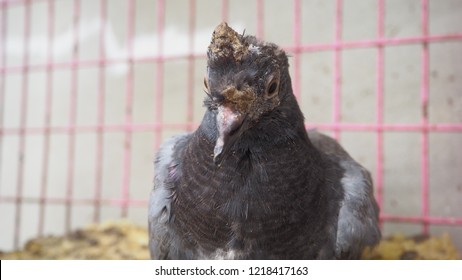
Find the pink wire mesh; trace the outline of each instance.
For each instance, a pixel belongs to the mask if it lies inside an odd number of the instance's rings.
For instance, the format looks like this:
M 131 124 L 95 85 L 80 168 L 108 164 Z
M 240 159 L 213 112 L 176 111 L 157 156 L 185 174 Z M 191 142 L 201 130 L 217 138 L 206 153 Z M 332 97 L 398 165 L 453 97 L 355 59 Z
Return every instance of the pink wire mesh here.
M 14 204 L 14 246 L 18 248 L 21 231 L 22 208 L 24 204 L 39 204 L 37 234 L 44 234 L 45 206 L 52 204 L 65 205 L 65 231 L 72 229 L 72 213 L 74 205 L 93 205 L 93 221 L 101 221 L 101 205 L 110 205 L 120 208 L 120 217 L 126 217 L 129 207 L 147 207 L 147 199 L 131 199 L 129 189 L 131 176 L 132 134 L 138 131 L 155 131 L 153 148 L 157 150 L 162 140 L 162 133 L 170 129 L 191 131 L 198 125 L 193 118 L 193 105 L 187 106 L 186 121 L 181 123 L 166 123 L 163 118 L 164 76 L 164 63 L 168 61 L 187 60 L 187 84 L 186 103 L 193 104 L 195 79 L 194 62 L 205 57 L 204 53 L 197 55 L 194 51 L 197 12 L 195 0 L 188 1 L 188 55 L 165 55 L 163 50 L 165 25 L 166 0 L 157 0 L 155 14 L 158 56 L 134 56 L 133 41 L 135 34 L 135 0 L 128 0 L 126 33 L 128 45 L 128 56 L 124 59 L 111 59 L 106 56 L 104 37 L 106 32 L 102 24 L 99 32 L 99 42 L 98 59 L 86 60 L 79 59 L 78 36 L 80 23 L 80 0 L 73 0 L 73 34 L 74 46 L 71 61 L 59 62 L 53 60 L 51 43 L 54 39 L 55 0 L 1 0 L 0 8 L 0 154 L 4 135 L 17 135 L 19 140 L 19 159 L 25 158 L 25 140 L 31 135 L 44 135 L 40 193 L 37 197 L 24 195 L 24 160 L 19 160 L 15 195 L 5 195 L 0 191 L 0 204 Z M 301 89 L 301 55 L 305 53 L 327 51 L 333 51 L 333 84 L 332 121 L 328 123 L 308 123 L 307 128 L 315 127 L 332 131 L 335 138 L 339 139 L 343 131 L 366 131 L 376 133 L 376 164 L 375 177 L 376 195 L 379 205 L 383 210 L 384 177 L 384 146 L 383 133 L 391 131 L 414 132 L 420 134 L 421 211 L 419 216 L 392 215 L 382 211 L 380 220 L 422 224 L 422 232 L 427 233 L 431 224 L 462 225 L 462 217 L 433 217 L 429 213 L 429 132 L 445 132 L 462 133 L 462 123 L 429 123 L 428 114 L 429 86 L 429 44 L 436 42 L 462 41 L 462 33 L 430 35 L 428 29 L 429 15 L 428 0 L 421 0 L 421 36 L 388 39 L 384 36 L 385 0 L 377 0 L 377 37 L 370 40 L 342 41 L 342 19 L 344 0 L 335 0 L 334 39 L 332 43 L 310 44 L 301 43 L 303 31 L 301 10 L 302 0 L 293 0 L 293 17 L 292 44 L 284 48 L 293 55 L 293 84 L 295 96 L 300 99 Z M 419 124 L 389 124 L 384 122 L 384 46 L 421 44 L 421 79 L 420 92 L 421 120 Z M 342 92 L 341 56 L 344 49 L 374 48 L 376 52 L 376 98 L 374 123 L 350 123 L 342 122 L 341 102 Z M 122 185 L 119 198 L 107 199 L 102 197 L 103 134 L 109 132 L 123 132 L 124 143 Z M 96 134 L 94 193 L 92 199 L 74 198 L 75 156 L 75 135 L 83 132 Z M 154 63 L 156 68 L 154 92 L 154 123 L 136 123 L 133 119 L 134 75 L 133 68 L 136 63 Z M 104 74 L 106 66 L 125 62 L 129 68 L 126 77 L 124 121 L 118 124 L 105 124 L 106 85 Z M 50 148 L 50 136 L 56 134 L 68 134 L 68 157 L 66 190 L 64 197 L 49 197 L 47 191 Z M 86 67 L 98 67 L 97 121 L 92 125 L 77 125 L 76 121 L 78 85 L 78 70 Z M 44 1 L 47 6 L 47 34 L 48 46 L 46 63 L 31 65 L 28 50 L 31 28 L 30 15 L 31 5 Z M 7 66 L 6 61 L 7 15 L 10 7 L 24 6 L 24 23 L 23 38 L 25 46 L 22 64 L 15 66 Z M 68 104 L 69 124 L 60 126 L 51 125 L 51 106 L 55 93 L 52 86 L 53 72 L 59 69 L 71 70 L 71 97 Z M 36 127 L 28 126 L 26 121 L 28 112 L 29 76 L 30 72 L 44 72 L 46 92 L 44 126 Z M 4 127 L 3 122 L 6 74 L 21 74 L 20 111 L 19 127 Z M 256 0 L 256 35 L 262 39 L 264 32 L 264 7 L 268 2 Z M 103 23 L 107 17 L 108 0 L 100 0 L 100 18 Z M 222 0 L 221 19 L 228 20 L 230 1 Z

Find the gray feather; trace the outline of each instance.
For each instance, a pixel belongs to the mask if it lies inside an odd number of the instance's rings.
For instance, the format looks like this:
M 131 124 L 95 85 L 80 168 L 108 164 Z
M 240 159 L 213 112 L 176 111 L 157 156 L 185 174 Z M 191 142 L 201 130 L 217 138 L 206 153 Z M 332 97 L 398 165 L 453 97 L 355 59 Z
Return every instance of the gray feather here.
M 187 139 L 190 138 L 190 134 L 185 134 L 171 137 L 161 145 L 155 159 L 155 166 L 154 187 L 150 194 L 148 219 L 150 235 L 149 245 L 150 247 L 151 258 L 158 259 L 165 259 L 169 257 L 169 252 L 174 244 L 172 243 L 173 239 L 168 227 L 168 223 L 171 217 L 171 204 L 173 193 L 172 185 L 170 183 L 174 178 L 176 172 L 179 172 L 177 168 L 178 162 L 175 158 L 176 152 L 184 147 Z
M 379 242 L 381 235 L 378 225 L 378 220 L 379 210 L 373 195 L 372 183 L 372 179 L 369 172 L 357 162 L 353 160 L 343 148 L 333 139 L 314 130 L 310 130 L 309 135 L 310 139 L 315 146 L 327 155 L 335 158 L 335 159 L 344 170 L 344 175 L 341 182 L 344 192 L 344 196 L 341 205 L 338 220 L 336 248 L 336 258 L 359 258 L 363 249 L 367 246 L 372 246 Z

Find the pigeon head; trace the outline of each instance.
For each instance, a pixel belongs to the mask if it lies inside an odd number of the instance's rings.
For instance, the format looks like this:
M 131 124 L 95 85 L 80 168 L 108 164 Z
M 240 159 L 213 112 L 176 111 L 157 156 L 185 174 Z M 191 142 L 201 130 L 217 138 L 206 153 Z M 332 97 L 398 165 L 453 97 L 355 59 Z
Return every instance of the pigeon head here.
M 240 136 L 260 121 L 262 117 L 268 114 L 280 105 L 284 94 L 291 92 L 290 79 L 288 71 L 288 59 L 284 51 L 274 44 L 262 42 L 251 36 L 237 33 L 224 22 L 215 28 L 207 54 L 207 72 L 204 79 L 204 84 L 207 95 L 205 103 L 208 108 L 216 113 L 216 120 L 218 136 L 214 151 L 214 162 L 219 162 L 222 154 L 226 152 Z

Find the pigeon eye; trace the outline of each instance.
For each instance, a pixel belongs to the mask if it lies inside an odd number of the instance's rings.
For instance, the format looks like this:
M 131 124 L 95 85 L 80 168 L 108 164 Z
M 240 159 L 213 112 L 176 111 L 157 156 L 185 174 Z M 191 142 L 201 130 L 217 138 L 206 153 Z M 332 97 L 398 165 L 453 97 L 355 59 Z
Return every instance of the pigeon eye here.
M 272 80 L 267 87 L 266 93 L 266 97 L 269 98 L 270 98 L 274 97 L 277 93 L 279 84 L 277 80 Z

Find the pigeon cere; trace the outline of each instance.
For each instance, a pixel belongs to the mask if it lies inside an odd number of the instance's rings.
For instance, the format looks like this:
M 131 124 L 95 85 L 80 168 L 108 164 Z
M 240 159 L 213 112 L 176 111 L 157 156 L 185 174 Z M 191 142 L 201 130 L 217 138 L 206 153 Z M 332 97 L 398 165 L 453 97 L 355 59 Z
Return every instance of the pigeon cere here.
M 304 124 L 304 118 L 292 90 L 287 53 L 276 45 L 261 41 L 250 35 L 239 34 L 223 22 L 214 30 L 207 54 L 207 69 L 204 81 L 206 96 L 204 103 L 207 110 L 196 132 L 176 136 L 164 142 L 156 155 L 154 185 L 149 204 L 149 242 L 151 257 L 155 259 L 359 259 L 364 248 L 378 244 L 382 236 L 378 224 L 379 210 L 373 195 L 372 181 L 369 172 L 359 164 L 333 139 L 314 130 L 306 131 Z

